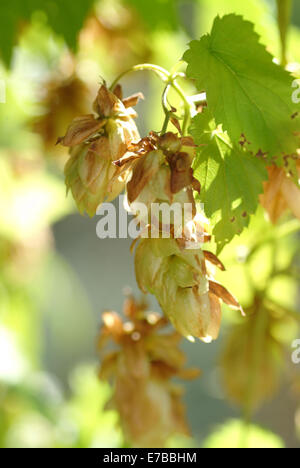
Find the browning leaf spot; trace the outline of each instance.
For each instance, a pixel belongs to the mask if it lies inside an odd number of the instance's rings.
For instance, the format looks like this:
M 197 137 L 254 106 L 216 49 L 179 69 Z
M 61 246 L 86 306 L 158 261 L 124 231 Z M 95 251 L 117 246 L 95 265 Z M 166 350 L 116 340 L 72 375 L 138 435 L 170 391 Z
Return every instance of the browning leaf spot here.
M 268 152 L 263 152 L 260 148 L 258 152 L 257 152 L 255 156 L 258 158 L 266 159 L 268 155 Z
M 247 145 L 251 145 L 251 142 L 247 140 L 247 139 L 244 133 L 242 133 L 240 139 L 239 143 L 241 147 L 245 147 Z

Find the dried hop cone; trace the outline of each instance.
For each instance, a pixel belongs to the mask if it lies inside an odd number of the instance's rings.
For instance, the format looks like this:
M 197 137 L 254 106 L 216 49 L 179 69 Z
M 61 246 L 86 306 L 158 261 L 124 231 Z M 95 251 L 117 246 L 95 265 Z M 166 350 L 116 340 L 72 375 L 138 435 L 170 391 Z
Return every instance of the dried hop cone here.
M 100 378 L 110 382 L 113 386 L 113 395 L 107 407 L 117 410 L 126 440 L 135 447 L 164 447 L 168 438 L 176 433 L 189 434 L 185 416 L 185 408 L 181 401 L 182 389 L 172 381 L 173 377 L 192 379 L 197 378 L 200 372 L 196 369 L 185 369 L 185 356 L 178 346 L 181 338 L 179 334 L 163 331 L 168 322 L 158 314 L 146 311 L 145 305 L 137 303 L 131 297 L 126 301 L 124 309 L 125 321 L 115 312 L 104 312 L 103 317 L 104 324 L 99 337 L 99 349 L 103 357 L 100 372 Z
M 288 210 L 292 212 L 294 216 L 300 219 L 300 187 L 296 185 L 292 177 L 289 177 L 285 170 L 274 165 L 268 168 L 269 180 L 264 183 L 264 192 L 260 198 L 260 202 L 267 212 L 272 223 L 276 223 L 284 213 Z M 298 173 L 300 178 L 300 156 L 298 156 L 297 167 Z
M 42 136 L 44 144 L 47 150 L 53 150 L 57 137 L 66 127 L 73 118 L 86 112 L 88 99 L 88 87 L 75 75 L 66 79 L 53 79 L 45 85 L 45 95 L 41 103 L 44 111 L 42 115 L 37 118 L 33 123 L 33 129 Z
M 132 156 L 137 158 L 133 164 L 132 175 L 131 179 L 127 185 L 127 195 L 129 210 L 136 214 L 140 222 L 146 225 L 156 225 L 158 231 L 163 231 L 164 227 L 159 214 L 154 212 L 153 204 L 160 204 L 164 203 L 176 205 L 181 209 L 190 205 L 190 220 L 196 215 L 196 208 L 193 194 L 193 190 L 200 192 L 200 183 L 193 177 L 192 163 L 195 156 L 195 146 L 192 138 L 188 137 L 180 138 L 175 134 L 170 132 L 160 136 L 152 132 L 149 136 L 143 139 L 136 145 L 131 146 Z M 147 207 L 146 211 L 140 209 L 141 205 Z
M 121 168 L 112 163 L 123 157 L 127 152 L 130 145 L 140 139 L 137 128 L 133 119 L 136 115 L 132 108 L 138 101 L 140 95 L 136 95 L 126 99 L 122 100 L 122 91 L 118 85 L 112 94 L 104 83 L 100 88 L 94 104 L 94 111 L 96 115 L 84 115 L 73 120 L 65 136 L 58 139 L 58 143 L 70 148 L 70 158 L 65 167 L 66 188 L 71 190 L 80 212 L 86 211 L 91 217 L 95 214 L 98 206 L 105 200 L 111 201 L 124 189 L 126 181 L 129 175 L 129 166 L 124 164 Z
M 173 239 L 142 239 L 137 248 L 135 260 L 136 277 L 140 288 L 145 293 L 149 292 L 155 295 L 163 311 L 178 331 L 185 337 L 197 337 L 206 342 L 210 342 L 218 337 L 221 321 L 221 301 L 236 309 L 242 310 L 236 299 L 222 286 L 214 281 L 209 272 L 209 264 L 213 264 L 224 270 L 224 267 L 215 255 L 210 252 L 199 250 L 186 250 L 181 248 L 180 243 Z

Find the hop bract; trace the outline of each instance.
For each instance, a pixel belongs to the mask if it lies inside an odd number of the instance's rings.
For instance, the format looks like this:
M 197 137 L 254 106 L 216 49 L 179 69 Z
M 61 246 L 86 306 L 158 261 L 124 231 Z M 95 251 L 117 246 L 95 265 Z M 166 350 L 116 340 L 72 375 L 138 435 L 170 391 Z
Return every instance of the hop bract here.
M 65 136 L 58 139 L 58 143 L 70 148 L 70 158 L 65 167 L 65 175 L 67 188 L 71 190 L 80 212 L 86 211 L 90 216 L 94 215 L 98 207 L 105 199 L 112 200 L 123 190 L 128 176 L 128 164 L 120 168 L 112 163 L 123 157 L 128 150 L 129 145 L 139 140 L 139 134 L 133 119 L 136 115 L 130 106 L 137 104 L 139 95 L 123 100 L 120 87 L 116 88 L 115 93 L 110 92 L 105 85 L 101 85 L 94 106 L 95 114 L 86 115 L 76 118 L 71 124 Z
M 180 341 L 180 334 L 163 331 L 168 322 L 158 314 L 146 311 L 145 305 L 137 303 L 130 297 L 126 302 L 124 308 L 125 322 L 116 312 L 107 312 L 103 314 L 104 325 L 99 338 L 99 349 L 103 355 L 100 372 L 100 378 L 108 381 L 113 384 L 113 396 L 107 407 L 117 410 L 126 440 L 136 447 L 164 447 L 168 438 L 177 433 L 189 434 L 189 430 L 185 418 L 185 408 L 181 401 L 182 389 L 172 381 L 173 377 L 192 379 L 199 375 L 199 371 L 195 369 L 185 369 L 185 356 L 178 346 Z
M 186 250 L 180 248 L 180 244 L 174 239 L 142 239 L 137 248 L 135 260 L 136 277 L 140 288 L 145 293 L 149 292 L 155 295 L 163 311 L 170 320 L 179 333 L 186 337 L 197 337 L 206 342 L 210 342 L 218 338 L 221 321 L 221 300 L 235 309 L 242 309 L 236 299 L 222 286 L 214 281 L 209 272 L 208 263 L 214 264 L 224 270 L 222 263 L 210 252 L 200 250 Z

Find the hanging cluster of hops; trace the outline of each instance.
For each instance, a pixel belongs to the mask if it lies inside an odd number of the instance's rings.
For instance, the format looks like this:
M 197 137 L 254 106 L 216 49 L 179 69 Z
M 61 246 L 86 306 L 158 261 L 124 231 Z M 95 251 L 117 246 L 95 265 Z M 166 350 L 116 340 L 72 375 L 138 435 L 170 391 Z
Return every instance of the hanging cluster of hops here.
M 113 387 L 113 396 L 108 404 L 109 408 L 117 410 L 126 440 L 136 447 L 164 447 L 168 438 L 176 434 L 189 434 L 185 416 L 185 408 L 181 401 L 182 388 L 173 382 L 171 378 L 192 379 L 197 378 L 200 372 L 196 369 L 185 369 L 185 354 L 179 349 L 180 335 L 175 332 L 168 332 L 165 328 L 168 322 L 159 315 L 153 312 L 147 312 L 145 304 L 139 304 L 130 297 L 125 302 L 124 311 L 125 321 L 116 312 L 105 312 L 102 316 L 104 324 L 99 337 L 98 346 L 102 356 L 100 372 L 100 378 L 111 383 Z
M 133 165 L 131 179 L 127 186 L 128 203 L 140 222 L 148 223 L 152 238 L 143 238 L 137 248 L 135 262 L 137 280 L 140 288 L 145 293 L 149 292 L 155 295 L 163 311 L 178 331 L 185 337 L 197 337 L 206 342 L 210 342 L 218 337 L 221 320 L 221 300 L 235 309 L 241 309 L 236 299 L 223 287 L 214 281 L 209 265 L 215 265 L 224 270 L 224 266 L 213 253 L 201 250 L 203 243 L 211 238 L 207 233 L 207 223 L 199 207 L 195 204 L 193 191 L 200 192 L 201 188 L 199 183 L 193 176 L 192 164 L 195 154 L 195 146 L 192 138 L 181 138 L 170 132 L 160 136 L 152 133 L 135 147 L 135 151 L 139 158 Z M 168 219 L 169 224 L 165 225 L 163 219 L 152 211 L 155 203 L 165 203 L 173 206 L 177 204 L 179 211 L 175 210 L 173 218 Z M 148 219 L 143 219 L 139 210 L 140 203 L 147 206 Z M 180 220 L 179 225 L 176 221 L 176 216 Z M 164 238 L 167 231 L 169 238 Z
M 118 84 L 113 93 L 102 84 L 94 105 L 96 116 L 88 115 L 74 119 L 65 136 L 58 141 L 64 145 L 71 147 L 71 155 L 65 169 L 67 187 L 71 190 L 80 211 L 85 211 L 92 217 L 103 200 L 111 201 L 126 187 L 128 212 L 134 213 L 143 237 L 136 251 L 136 273 L 138 284 L 144 293 L 150 292 L 155 295 L 165 314 L 184 337 L 197 337 L 206 342 L 210 342 L 218 337 L 221 320 L 221 300 L 236 310 L 241 308 L 236 299 L 223 287 L 213 280 L 211 264 L 225 269 L 216 256 L 209 252 L 202 251 L 203 243 L 211 239 L 207 232 L 208 223 L 199 206 L 195 203 L 194 192 L 200 193 L 201 189 L 199 182 L 194 178 L 192 164 L 196 154 L 196 147 L 191 137 L 181 137 L 171 132 L 160 135 L 153 132 L 141 140 L 133 119 L 135 115 L 131 106 L 136 104 L 140 95 L 123 100 L 121 88 Z M 166 220 L 161 210 L 156 207 L 166 207 L 168 216 Z
M 129 146 L 140 139 L 138 131 L 133 119 L 136 115 L 132 108 L 138 101 L 139 95 L 122 100 L 122 89 L 118 86 L 112 94 L 104 83 L 100 88 L 93 107 L 95 114 L 84 115 L 73 120 L 65 136 L 58 139 L 58 143 L 70 148 L 70 158 L 65 167 L 66 187 L 71 190 L 74 198 L 81 213 L 85 211 L 91 216 L 95 215 L 97 208 L 104 200 L 111 201 L 119 195 L 124 188 L 129 174 L 126 165 L 120 168 L 113 164 L 127 153 Z

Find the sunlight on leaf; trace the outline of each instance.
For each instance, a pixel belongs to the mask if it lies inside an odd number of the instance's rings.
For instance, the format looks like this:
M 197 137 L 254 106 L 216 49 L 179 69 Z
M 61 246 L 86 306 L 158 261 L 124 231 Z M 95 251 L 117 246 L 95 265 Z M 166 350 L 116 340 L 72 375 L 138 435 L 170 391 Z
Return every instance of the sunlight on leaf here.
M 194 117 L 190 131 L 199 147 L 198 154 L 194 163 L 195 177 L 200 181 L 201 187 L 200 200 L 204 205 L 205 213 L 211 220 L 214 227 L 213 231 L 217 243 L 224 245 L 236 235 L 241 233 L 245 226 L 249 225 L 249 216 L 256 211 L 258 204 L 258 197 L 262 190 L 262 182 L 266 179 L 267 175 L 263 162 L 240 147 L 233 146 L 227 134 L 217 127 L 208 110 Z
M 183 57 L 188 64 L 187 75 L 191 78 L 195 79 L 199 93 L 206 89 L 208 105 L 217 124 L 221 124 L 228 133 L 234 144 L 238 144 L 241 138 L 245 138 L 247 146 L 254 154 L 275 157 L 279 164 L 283 164 L 284 155 L 295 153 L 297 146 L 297 140 L 293 133 L 296 129 L 298 118 L 291 118 L 298 109 L 292 102 L 291 89 L 293 78 L 285 70 L 274 63 L 271 56 L 259 41 L 259 36 L 253 31 L 253 24 L 235 15 L 228 15 L 222 18 L 216 17 L 211 34 L 205 36 L 199 41 L 192 41 L 188 50 Z M 289 161 L 292 167 L 294 161 Z

